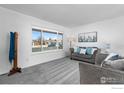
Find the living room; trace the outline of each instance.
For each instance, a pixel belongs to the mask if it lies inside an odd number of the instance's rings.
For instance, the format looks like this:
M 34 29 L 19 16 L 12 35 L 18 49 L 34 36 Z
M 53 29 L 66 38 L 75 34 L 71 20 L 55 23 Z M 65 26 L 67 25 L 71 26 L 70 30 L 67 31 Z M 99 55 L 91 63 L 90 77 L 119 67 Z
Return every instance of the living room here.
M 95 5 L 85 4 L 65 4 L 61 4 L 59 5 L 55 4 L 51 5 L 47 4 L 46 5 L 42 4 L 32 4 L 34 5 L 28 4 L 11 4 L 7 5 L 7 4 L 2 5 L 1 3 L 0 8 L 0 37 L 1 37 L 0 42 L 3 42 L 0 46 L 0 52 L 1 56 L 0 65 L 0 83 L 7 84 L 38 84 L 36 83 L 43 84 L 89 84 L 110 83 L 114 84 L 119 83 L 124 83 L 124 81 L 122 81 L 120 79 L 124 78 L 123 70 L 124 54 L 123 33 L 124 25 L 123 27 L 124 19 L 124 5 L 113 4 L 104 4 L 100 5 L 94 4 Z M 107 54 L 105 59 L 100 60 L 100 66 L 95 66 L 96 59 L 93 60 L 94 64 L 87 63 L 80 60 L 70 59 L 71 54 L 70 53 L 70 48 L 74 48 L 76 52 L 78 47 L 85 47 L 84 51 L 88 51 L 87 48 L 91 48 L 95 47 L 100 49 L 100 54 L 96 55 L 99 61 L 99 57 L 102 54 Z M 22 68 L 22 73 L 16 73 L 11 76 L 7 76 L 9 72 L 13 67 L 13 63 L 9 62 L 10 44 L 11 46 L 10 38 L 11 32 L 18 32 L 18 66 Z M 97 81 L 93 79 L 91 80 L 87 79 L 85 72 L 81 72 L 81 70 L 78 66 L 80 62 L 84 62 L 83 66 L 88 66 L 86 72 L 91 68 L 92 70 L 97 68 L 100 69 L 106 69 L 100 75 L 98 80 L 98 75 L 94 75 L 97 77 Z M 117 67 L 116 69 L 113 65 L 112 71 L 101 67 L 102 62 L 107 58 L 109 54 L 114 54 L 114 58 L 116 57 L 120 58 L 119 60 L 121 67 Z M 42 82 L 40 82 L 40 78 L 38 82 L 33 79 L 40 75 L 39 72 L 42 76 Z M 109 81 L 103 82 L 100 81 L 101 78 L 109 79 Z M 34 77 L 30 79 L 35 81 L 32 82 L 28 80 L 30 77 Z M 119 79 L 120 81 L 116 82 L 112 79 Z M 45 75 L 51 73 L 51 78 L 48 79 L 49 75 Z M 106 76 L 105 72 L 110 73 L 110 75 Z M 37 75 L 28 73 L 36 73 L 32 71 L 36 71 Z M 68 73 L 64 73 L 69 67 Z M 87 74 L 93 75 L 98 73 L 91 73 Z M 37 72 L 37 68 L 38 70 L 43 69 L 37 73 Z M 18 76 L 21 79 L 17 79 Z M 43 75 L 41 74 L 43 70 Z M 72 78 L 69 80 L 70 76 Z M 113 70 L 116 70 L 115 73 Z M 68 77 L 65 75 L 68 74 Z M 51 68 L 56 67 L 53 69 Z

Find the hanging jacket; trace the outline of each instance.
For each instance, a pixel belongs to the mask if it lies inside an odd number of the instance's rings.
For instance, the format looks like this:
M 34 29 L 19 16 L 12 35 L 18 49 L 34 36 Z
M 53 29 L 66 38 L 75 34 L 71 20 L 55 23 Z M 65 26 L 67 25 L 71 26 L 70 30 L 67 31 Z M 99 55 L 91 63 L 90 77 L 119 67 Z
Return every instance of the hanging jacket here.
M 15 49 L 14 51 L 15 47 L 14 49 L 15 36 L 13 32 L 10 32 L 10 43 L 9 56 L 9 60 L 11 64 L 12 64 L 12 63 L 14 59 L 14 56 L 15 52 L 14 54 Z

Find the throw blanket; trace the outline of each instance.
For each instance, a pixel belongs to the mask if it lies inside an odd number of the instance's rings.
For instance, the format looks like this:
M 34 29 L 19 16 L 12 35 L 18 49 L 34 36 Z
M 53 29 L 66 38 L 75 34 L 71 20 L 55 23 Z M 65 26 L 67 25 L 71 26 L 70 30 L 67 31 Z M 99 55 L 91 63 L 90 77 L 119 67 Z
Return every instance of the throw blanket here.
M 10 32 L 10 45 L 9 56 L 9 60 L 11 64 L 14 59 L 14 41 L 15 37 L 13 36 L 15 36 L 13 32 Z

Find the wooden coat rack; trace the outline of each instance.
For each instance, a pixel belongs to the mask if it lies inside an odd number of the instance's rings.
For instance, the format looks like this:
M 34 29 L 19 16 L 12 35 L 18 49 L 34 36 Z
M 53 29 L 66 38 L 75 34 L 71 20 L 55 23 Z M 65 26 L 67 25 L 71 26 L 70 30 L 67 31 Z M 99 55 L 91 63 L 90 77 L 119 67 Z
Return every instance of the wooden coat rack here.
M 21 68 L 18 68 L 18 33 L 16 31 L 14 34 L 15 43 L 14 41 L 14 48 L 15 46 L 14 51 L 14 58 L 13 67 L 10 71 L 8 75 L 9 76 L 14 74 L 18 72 L 21 73 Z

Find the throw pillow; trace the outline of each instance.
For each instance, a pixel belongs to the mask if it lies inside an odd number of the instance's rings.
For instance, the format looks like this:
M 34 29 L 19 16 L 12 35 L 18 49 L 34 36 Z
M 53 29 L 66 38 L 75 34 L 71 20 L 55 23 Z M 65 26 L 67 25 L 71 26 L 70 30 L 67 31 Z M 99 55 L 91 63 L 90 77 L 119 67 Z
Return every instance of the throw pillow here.
M 109 60 L 113 58 L 111 57 L 118 56 L 118 54 L 114 53 L 110 53 L 106 58 L 104 61 L 108 61 Z
M 83 49 L 80 50 L 80 54 L 86 54 L 86 49 L 81 48 Z
M 92 48 L 88 47 L 90 48 L 86 48 L 86 53 L 87 55 L 91 55 L 92 53 Z
M 81 48 L 78 47 L 77 49 L 77 53 L 80 53 Z
M 109 60 L 113 60 L 111 61 L 115 60 L 118 60 L 119 59 L 119 55 L 114 55 L 116 56 L 112 56 Z
M 77 51 L 77 48 L 79 47 L 74 47 L 74 53 L 78 52 Z

